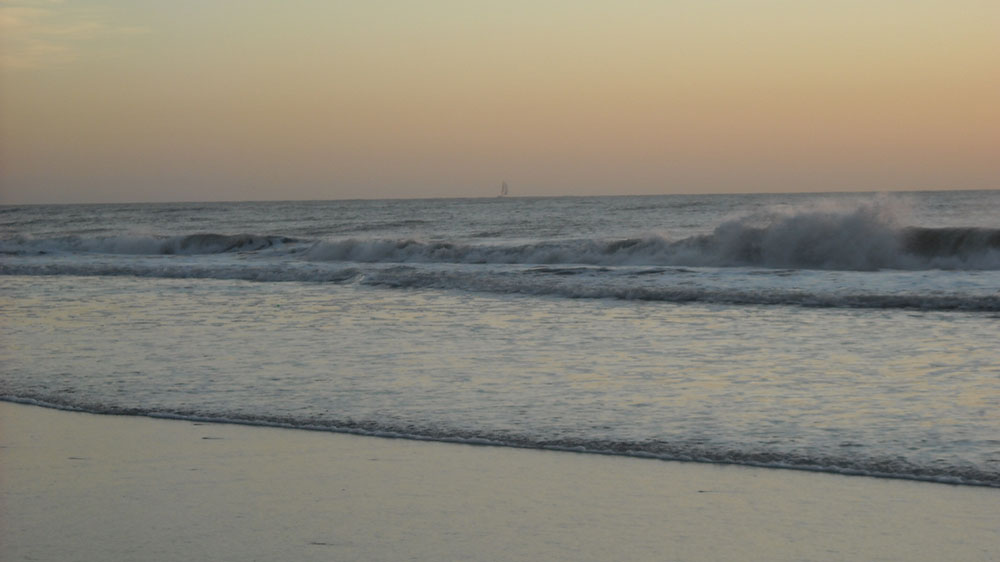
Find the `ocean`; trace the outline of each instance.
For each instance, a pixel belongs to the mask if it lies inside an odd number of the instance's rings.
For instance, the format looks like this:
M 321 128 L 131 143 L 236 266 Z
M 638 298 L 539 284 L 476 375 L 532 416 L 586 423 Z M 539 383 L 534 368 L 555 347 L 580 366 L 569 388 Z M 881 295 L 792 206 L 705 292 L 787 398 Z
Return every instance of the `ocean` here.
M 241 423 L 418 439 L 819 471 L 1000 487 L 1000 190 L 877 194 L 779 194 L 68 205 L 0 207 L 0 400 L 93 412 Z

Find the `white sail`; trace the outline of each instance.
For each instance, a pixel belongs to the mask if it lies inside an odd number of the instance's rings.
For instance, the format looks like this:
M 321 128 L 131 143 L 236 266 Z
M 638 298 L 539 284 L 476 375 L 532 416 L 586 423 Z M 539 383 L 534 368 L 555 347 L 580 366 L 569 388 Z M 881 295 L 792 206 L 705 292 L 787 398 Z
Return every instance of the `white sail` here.
M 504 180 L 501 185 L 500 195 L 501 197 L 509 195 L 508 194 L 508 186 L 507 184 Z

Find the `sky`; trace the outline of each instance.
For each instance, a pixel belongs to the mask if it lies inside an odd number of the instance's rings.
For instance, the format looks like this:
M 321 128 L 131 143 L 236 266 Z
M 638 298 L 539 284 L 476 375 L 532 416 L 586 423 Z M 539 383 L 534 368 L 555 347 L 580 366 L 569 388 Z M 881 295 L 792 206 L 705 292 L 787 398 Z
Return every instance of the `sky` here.
M 495 196 L 503 179 L 515 196 L 626 194 L 999 189 L 1000 182 L 1000 3 L 996 0 L 661 0 L 480 2 L 475 0 L 367 1 L 313 0 L 0 0 L 0 204 L 155 201 L 313 199 Z

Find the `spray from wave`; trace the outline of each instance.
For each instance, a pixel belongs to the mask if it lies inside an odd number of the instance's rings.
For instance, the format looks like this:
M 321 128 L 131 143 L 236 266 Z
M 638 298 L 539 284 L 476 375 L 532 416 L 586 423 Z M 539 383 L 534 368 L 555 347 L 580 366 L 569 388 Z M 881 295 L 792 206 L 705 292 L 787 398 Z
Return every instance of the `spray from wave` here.
M 375 240 L 355 239 L 315 242 L 304 255 L 308 259 L 320 261 L 419 263 L 514 264 L 622 266 L 763 267 L 769 268 L 868 271 L 883 269 L 1000 269 L 1000 229 L 968 227 L 934 228 L 900 226 L 897 206 L 878 200 L 846 207 L 828 205 L 813 209 L 756 213 L 723 222 L 709 234 L 674 240 L 659 236 L 610 240 L 592 239 L 548 241 L 519 245 L 497 245 L 401 240 Z
M 233 253 L 283 255 L 314 262 L 492 264 L 628 266 L 748 267 L 865 271 L 885 269 L 915 270 L 934 269 L 1000 270 L 1000 228 L 958 227 L 938 228 L 903 226 L 899 204 L 886 199 L 857 203 L 826 203 L 802 209 L 769 210 L 724 221 L 708 234 L 678 239 L 657 235 L 619 239 L 542 240 L 518 244 L 484 241 L 476 236 L 451 240 L 354 238 L 309 240 L 277 235 L 199 233 L 167 237 L 127 235 L 89 238 L 78 236 L 44 239 L 17 237 L 0 241 L 0 253 L 11 255 L 78 253 L 145 255 L 191 255 Z
M 679 255 L 687 248 L 689 265 L 740 266 L 842 270 L 915 269 L 1000 269 L 1000 230 L 980 228 L 932 228 L 902 227 L 898 219 L 899 207 L 881 199 L 848 207 L 831 206 L 794 212 L 767 212 L 724 222 L 711 235 L 683 240 L 674 245 Z

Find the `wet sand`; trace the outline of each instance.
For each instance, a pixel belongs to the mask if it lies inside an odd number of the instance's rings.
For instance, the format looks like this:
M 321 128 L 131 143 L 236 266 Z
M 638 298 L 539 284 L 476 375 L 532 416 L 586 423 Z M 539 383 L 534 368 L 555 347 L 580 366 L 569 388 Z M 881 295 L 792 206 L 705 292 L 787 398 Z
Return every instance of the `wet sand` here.
M 401 440 L 260 427 L 74 413 L 0 402 L 0 559 L 7 561 L 48 560 L 239 560 L 913 560 L 1000 560 L 1000 490 L 816 473 Z

